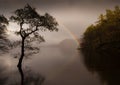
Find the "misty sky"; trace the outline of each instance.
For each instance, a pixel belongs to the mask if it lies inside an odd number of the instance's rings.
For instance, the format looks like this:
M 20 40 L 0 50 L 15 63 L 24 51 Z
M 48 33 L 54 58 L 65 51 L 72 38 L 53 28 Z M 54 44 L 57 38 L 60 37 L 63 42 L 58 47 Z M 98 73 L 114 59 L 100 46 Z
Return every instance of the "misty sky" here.
M 0 14 L 5 14 L 3 15 L 9 16 L 13 13 L 12 12 L 18 8 L 24 7 L 26 3 L 27 3 L 36 8 L 39 13 L 42 14 L 46 12 L 50 13 L 51 15 L 55 17 L 58 22 L 60 26 L 59 29 L 60 29 L 58 33 L 54 32 L 55 33 L 51 33 L 47 32 L 42 35 L 45 35 L 45 39 L 49 42 L 58 42 L 65 39 L 70 38 L 72 38 L 71 33 L 72 33 L 78 38 L 80 38 L 87 27 L 91 24 L 96 22 L 98 18 L 98 17 L 101 13 L 105 13 L 105 10 L 108 9 L 113 9 L 117 4 L 119 7 L 120 3 L 120 0 L 0 0 Z M 70 30 L 70 32 L 67 31 Z
M 46 12 L 47 12 L 53 16 L 54 17 L 55 17 L 59 24 L 59 32 L 46 32 L 41 34 L 44 35 L 47 44 L 48 43 L 59 43 L 59 44 L 54 46 L 50 45 L 49 47 L 49 45 L 45 47 L 43 46 L 42 50 L 41 50 L 40 54 L 36 55 L 37 57 L 32 58 L 29 65 L 31 65 L 31 67 L 37 71 L 39 71 L 45 75 L 49 76 L 48 77 L 47 84 L 43 84 L 46 85 L 75 85 L 100 85 L 96 79 L 96 77 L 92 78 L 94 77 L 91 75 L 89 75 L 89 73 L 86 69 L 82 63 L 79 58 L 82 55 L 78 55 L 76 51 L 77 46 L 75 43 L 75 46 L 69 43 L 65 43 L 65 45 L 61 46 L 59 45 L 62 40 L 67 39 L 65 40 L 74 38 L 75 35 L 77 39 L 78 38 L 81 38 L 84 32 L 88 26 L 96 22 L 100 14 L 105 12 L 106 9 L 113 9 L 116 5 L 120 6 L 120 0 L 0 0 L 0 14 L 4 14 L 5 16 L 10 17 L 15 10 L 19 8 L 23 8 L 27 3 L 31 5 L 33 7 L 35 7 L 39 14 L 43 14 Z M 13 59 L 9 58 L 8 59 L 3 56 L 1 57 L 4 57 L 6 62 L 3 63 L 8 64 L 7 66 L 11 67 L 11 61 L 16 67 L 16 63 L 15 59 L 13 63 Z M 13 29 L 18 27 L 13 24 L 8 28 Z M 0 65 L 3 60 L 0 59 Z M 15 37 L 16 36 L 12 35 L 11 38 Z M 71 48 L 66 48 L 66 46 L 69 47 Z M 62 70 L 62 71 L 60 70 L 61 68 Z M 49 82 L 53 81 L 52 82 L 52 83 Z M 76 84 L 74 83 L 75 81 L 76 83 Z M 57 68 L 57 72 L 56 70 Z

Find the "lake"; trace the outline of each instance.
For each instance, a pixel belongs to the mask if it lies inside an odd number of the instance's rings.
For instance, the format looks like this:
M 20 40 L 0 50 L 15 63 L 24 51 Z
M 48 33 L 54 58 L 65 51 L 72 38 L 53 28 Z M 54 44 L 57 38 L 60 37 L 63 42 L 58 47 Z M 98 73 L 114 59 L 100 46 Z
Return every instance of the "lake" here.
M 82 53 L 77 50 L 78 46 L 73 40 L 67 40 L 55 45 L 46 45 L 41 46 L 41 48 L 40 53 L 30 57 L 28 59 L 24 59 L 23 66 L 24 74 L 27 76 L 33 76 L 29 78 L 27 77 L 25 81 L 31 82 L 31 80 L 35 80 L 38 76 L 39 77 L 41 78 L 39 80 L 43 78 L 45 79 L 42 85 L 103 85 L 97 72 L 90 72 L 87 68 L 84 62 L 84 58 L 82 54 Z M 0 85 L 18 85 L 18 82 L 20 82 L 20 76 L 16 67 L 18 59 L 11 56 L 7 54 L 6 54 L 2 56 L 1 55 L 0 64 L 0 71 L 2 76 L 0 78 Z M 25 85 L 36 85 L 32 83 L 34 82 Z M 40 85 L 39 83 L 38 85 Z M 15 83 L 17 84 L 14 84 Z

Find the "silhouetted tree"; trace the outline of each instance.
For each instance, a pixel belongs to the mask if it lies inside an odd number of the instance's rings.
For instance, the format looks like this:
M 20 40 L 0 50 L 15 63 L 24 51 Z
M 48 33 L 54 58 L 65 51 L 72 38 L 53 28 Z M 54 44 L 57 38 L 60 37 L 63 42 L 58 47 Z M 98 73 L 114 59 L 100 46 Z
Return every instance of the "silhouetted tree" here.
M 6 16 L 0 15 L 0 52 L 6 52 L 8 48 L 7 44 L 6 46 L 6 41 L 8 41 L 8 39 L 6 37 L 6 32 L 7 30 L 6 25 L 8 25 L 8 21 L 7 18 L 4 17 Z
M 15 33 L 21 37 L 21 41 L 19 41 L 17 45 L 21 45 L 21 55 L 19 59 L 18 65 L 17 66 L 21 75 L 21 85 L 24 85 L 24 75 L 22 69 L 22 62 L 24 57 L 27 56 L 38 53 L 39 51 L 39 47 L 34 43 L 38 42 L 39 42 L 39 43 L 44 41 L 44 38 L 41 36 L 39 31 L 47 31 L 45 30 L 54 31 L 58 31 L 57 24 L 58 26 L 58 24 L 52 16 L 47 13 L 44 15 L 40 15 L 36 12 L 35 8 L 33 8 L 29 5 L 27 4 L 24 8 L 18 9 L 14 12 L 14 15 L 10 17 L 10 20 L 14 21 L 16 23 L 20 26 L 19 30 L 15 32 Z

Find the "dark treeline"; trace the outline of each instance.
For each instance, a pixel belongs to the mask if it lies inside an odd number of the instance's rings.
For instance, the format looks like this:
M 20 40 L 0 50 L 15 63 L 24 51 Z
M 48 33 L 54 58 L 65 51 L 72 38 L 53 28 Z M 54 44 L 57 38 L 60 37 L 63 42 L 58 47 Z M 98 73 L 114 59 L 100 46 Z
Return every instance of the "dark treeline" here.
M 120 77 L 119 79 L 120 73 L 120 40 L 120 9 L 117 5 L 114 10 L 106 10 L 106 14 L 105 15 L 101 14 L 98 21 L 95 24 L 88 27 L 84 34 L 81 44 L 80 43 L 81 47 L 80 50 L 81 50 L 84 56 L 84 62 L 89 71 L 93 72 L 97 72 L 100 77 L 100 78 L 102 81 L 107 83 L 107 85 L 119 85 L 120 83 Z
M 118 49 L 120 46 L 119 41 L 120 43 L 120 36 L 119 38 L 120 34 L 120 10 L 118 6 L 116 6 L 114 11 L 110 10 L 106 10 L 106 14 L 105 15 L 101 14 L 98 21 L 97 21 L 95 25 L 92 25 L 88 27 L 84 34 L 83 40 L 81 46 L 85 48 L 85 47 L 87 48 L 89 47 L 93 49 L 106 49 L 107 47 L 111 47 L 113 50 L 113 45 L 118 51 L 117 47 Z

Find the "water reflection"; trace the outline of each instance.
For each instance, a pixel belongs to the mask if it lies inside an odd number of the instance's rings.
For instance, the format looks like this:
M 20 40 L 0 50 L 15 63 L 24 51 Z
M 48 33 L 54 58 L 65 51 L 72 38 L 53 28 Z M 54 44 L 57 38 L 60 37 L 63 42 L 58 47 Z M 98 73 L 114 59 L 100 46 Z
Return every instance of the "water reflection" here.
M 42 82 L 42 85 L 101 85 L 101 84 L 98 79 L 96 75 L 94 76 L 85 68 L 84 64 L 83 64 L 81 59 L 82 55 L 79 56 L 76 48 L 78 47 L 75 42 L 71 43 L 72 41 L 67 40 L 57 45 L 50 45 L 41 47 L 41 49 L 40 53 L 32 57 L 29 58 L 31 59 L 25 59 L 24 63 L 23 63 L 25 67 L 22 67 L 26 69 L 23 69 L 25 73 L 26 79 L 25 77 L 26 84 L 24 85 L 40 85 Z M 7 55 L 3 56 L 0 57 L 0 59 L 4 57 L 4 61 L 2 60 L 3 62 L 0 61 L 0 67 L 5 67 L 5 70 L 3 70 L 4 74 L 2 75 L 4 76 L 3 79 L 6 77 L 7 78 L 4 85 L 21 85 L 19 84 L 20 80 L 20 76 L 16 64 L 17 66 L 17 61 L 16 57 L 15 60 L 11 55 L 11 58 L 8 54 Z M 44 78 L 39 74 L 41 74 L 45 76 L 45 80 L 44 82 Z M 33 81 L 38 81 L 38 83 L 37 83 Z M 25 68 L 26 67 L 28 67 L 29 65 L 29 68 Z M 3 77 L 1 76 L 0 76 L 1 78 Z M 8 57 L 6 56 L 8 55 Z M 1 70 L 0 72 L 2 72 Z M 2 85 L 1 83 L 0 85 Z M 33 77 L 30 77 L 31 76 Z
M 3 60 L 0 60 L 0 85 L 20 85 L 20 79 L 19 73 L 16 68 L 16 70 L 10 70 L 10 69 L 7 64 L 5 64 Z M 25 76 L 24 74 L 25 78 L 25 85 L 40 85 L 44 82 L 45 78 L 38 73 L 33 72 L 30 68 L 29 69 L 28 67 L 24 69 L 24 72 Z
M 120 52 L 118 50 L 110 49 L 106 48 L 108 49 L 98 49 L 94 50 L 83 48 L 81 49 L 84 56 L 84 58 L 83 56 L 84 63 L 88 69 L 90 71 L 94 73 L 94 72 L 98 72 L 96 73 L 100 76 L 100 80 L 106 85 L 120 85 L 120 77 L 119 79 L 120 75 L 120 60 L 119 62 L 120 58 L 120 54 L 119 56 Z
M 5 85 L 6 82 L 8 78 L 7 78 L 5 74 L 7 74 L 5 72 L 6 68 L 5 67 L 0 65 L 0 85 Z

